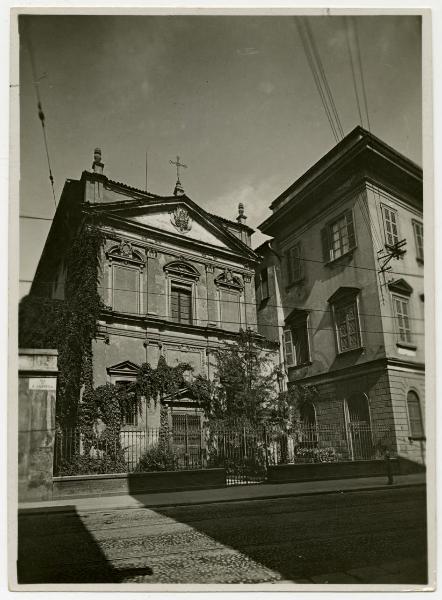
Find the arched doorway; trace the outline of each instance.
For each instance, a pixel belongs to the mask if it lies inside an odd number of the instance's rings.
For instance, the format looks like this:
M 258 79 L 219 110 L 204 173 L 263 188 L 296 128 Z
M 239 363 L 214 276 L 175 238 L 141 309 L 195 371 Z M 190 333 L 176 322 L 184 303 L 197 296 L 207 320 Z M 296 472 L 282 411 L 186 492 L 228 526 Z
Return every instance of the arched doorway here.
M 368 398 L 365 393 L 354 393 L 345 402 L 345 414 L 347 426 L 350 455 L 353 460 L 366 460 L 372 458 L 373 453 L 373 449 L 371 425 Z

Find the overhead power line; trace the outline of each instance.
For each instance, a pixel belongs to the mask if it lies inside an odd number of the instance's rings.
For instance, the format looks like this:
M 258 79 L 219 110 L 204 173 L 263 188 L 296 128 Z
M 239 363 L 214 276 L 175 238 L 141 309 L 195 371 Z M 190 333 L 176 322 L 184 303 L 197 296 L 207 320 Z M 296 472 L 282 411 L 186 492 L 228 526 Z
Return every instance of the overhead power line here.
M 166 292 L 141 291 L 128 288 L 123 288 L 111 286 L 98 286 L 100 290 L 105 290 L 120 291 L 145 296 L 166 296 Z M 282 308 L 290 310 L 293 309 L 303 309 L 297 304 L 293 305 L 285 303 L 285 304 L 266 303 L 266 307 Z M 394 315 L 383 315 L 379 313 L 368 313 L 358 312 L 359 316 L 380 317 L 395 319 L 401 318 Z M 309 312 L 332 313 L 331 309 L 315 308 L 308 307 L 304 309 Z M 256 306 L 257 302 L 246 301 L 244 300 L 239 303 L 245 306 L 251 305 Z M 207 296 L 192 296 L 196 300 L 201 300 L 207 303 Z M 231 300 L 223 299 L 222 302 L 227 303 L 239 304 L 238 300 Z M 424 319 L 417 317 L 409 317 L 409 320 L 418 321 L 424 321 Z M 52 286 L 54 282 L 40 282 L 40 285 Z M 61 282 L 57 282 L 57 285 L 61 287 L 66 287 L 67 284 Z M 31 280 L 20 279 L 19 281 L 25 283 L 32 283 Z
M 353 84 L 357 106 L 360 124 L 363 126 L 363 121 L 357 86 L 356 76 L 352 50 L 351 48 L 350 33 L 350 28 L 349 21 L 348 17 L 344 17 L 345 23 L 345 28 L 347 47 L 348 52 L 350 60 L 351 69 Z
M 326 94 L 323 88 L 323 84 L 319 75 L 315 62 L 312 49 L 310 48 L 308 35 L 304 29 L 305 22 L 303 21 L 301 17 L 295 17 L 295 20 L 303 47 L 305 55 L 311 71 L 328 120 L 334 137 L 336 142 L 338 142 L 340 138 L 339 126 L 334 121 L 332 111 L 327 100 Z
M 51 187 L 55 208 L 57 208 L 57 205 L 54 186 L 54 179 L 52 171 L 45 122 L 45 115 L 43 110 L 41 97 L 39 88 L 39 84 L 42 77 L 38 78 L 35 62 L 35 57 L 30 36 L 29 29 L 23 29 L 23 36 L 28 49 L 30 60 L 33 81 L 37 102 L 38 117 L 40 121 L 42 128 L 44 144 L 48 168 Z
M 28 215 L 19 215 L 19 218 L 35 220 L 49 221 L 53 221 L 53 218 L 43 217 Z
M 371 133 L 371 128 L 370 123 L 368 107 L 367 96 L 365 85 L 365 80 L 364 76 L 363 71 L 361 56 L 359 38 L 358 34 L 357 23 L 353 16 L 351 19 L 353 24 L 354 29 L 358 61 L 361 79 L 362 89 L 365 109 L 367 121 L 368 128 Z
M 336 125 L 340 136 L 342 139 L 344 137 L 344 133 L 334 99 L 328 82 L 320 55 L 315 42 L 311 27 L 307 18 L 304 22 L 307 34 L 319 72 L 321 78 L 334 116 Z

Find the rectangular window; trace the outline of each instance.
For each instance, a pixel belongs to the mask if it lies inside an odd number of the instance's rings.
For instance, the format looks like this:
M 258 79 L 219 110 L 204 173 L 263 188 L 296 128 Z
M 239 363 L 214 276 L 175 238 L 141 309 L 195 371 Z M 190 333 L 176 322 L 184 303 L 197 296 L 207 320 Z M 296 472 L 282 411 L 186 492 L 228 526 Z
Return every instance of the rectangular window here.
M 113 310 L 120 312 L 126 313 L 139 314 L 139 269 L 113 264 Z
M 406 298 L 397 296 L 393 296 L 393 300 L 394 310 L 395 315 L 397 324 L 397 328 L 399 335 L 399 339 L 401 342 L 410 343 L 412 342 L 412 338 L 410 325 L 409 312 L 409 300 Z
M 361 347 L 361 337 L 360 332 L 358 311 L 356 298 L 349 300 L 345 300 L 336 304 L 334 308 L 335 323 L 337 334 L 339 352 L 344 352 Z
M 238 331 L 241 325 L 240 312 L 240 294 L 236 291 L 232 291 L 225 289 L 220 289 L 221 328 L 233 331 Z
M 303 279 L 304 275 L 304 266 L 302 258 L 301 248 L 301 244 L 297 243 L 286 252 L 287 276 L 288 281 L 289 285 L 293 283 L 297 282 Z
M 424 258 L 424 252 L 423 229 L 423 224 L 417 221 L 413 221 L 413 226 L 415 239 L 416 251 L 416 258 L 423 262 Z
M 190 324 L 192 321 L 192 298 L 191 289 L 185 286 L 177 285 L 171 285 L 171 316 L 173 321 Z
M 309 362 L 310 361 L 309 338 L 308 339 L 307 315 L 294 322 L 284 330 L 284 349 L 287 366 L 300 366 Z
M 296 362 L 297 366 L 308 363 L 310 360 L 309 344 L 307 323 L 308 323 L 307 317 L 306 317 L 296 322 L 292 325 L 292 337 L 295 353 Z
M 384 222 L 384 227 L 386 244 L 390 246 L 394 246 L 399 240 L 398 225 L 398 218 L 397 211 L 394 210 L 383 205 L 382 209 Z
M 255 281 L 256 300 L 258 307 L 262 301 L 268 299 L 269 297 L 268 269 L 267 267 L 266 267 L 256 274 Z
M 121 408 L 121 420 L 123 426 L 138 426 L 138 411 L 135 399 L 134 399 L 124 404 Z M 121 380 L 116 382 L 116 385 L 120 388 L 127 388 L 131 385 L 132 381 L 125 381 Z
M 322 231 L 323 258 L 326 263 L 334 260 L 344 255 L 356 247 L 356 240 L 354 227 L 353 214 L 352 210 L 347 210 L 337 219 L 326 226 Z

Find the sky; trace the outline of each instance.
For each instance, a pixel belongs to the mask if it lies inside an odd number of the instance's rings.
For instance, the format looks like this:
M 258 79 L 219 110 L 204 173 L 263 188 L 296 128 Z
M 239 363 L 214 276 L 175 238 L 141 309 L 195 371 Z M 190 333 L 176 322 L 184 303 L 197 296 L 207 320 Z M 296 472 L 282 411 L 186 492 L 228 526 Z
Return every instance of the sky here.
M 244 202 L 248 225 L 255 229 L 268 215 L 271 202 L 336 144 L 302 45 L 294 16 L 26 16 L 27 39 L 21 34 L 19 94 L 20 98 L 20 214 L 52 218 L 55 208 L 48 177 L 48 169 L 39 119 L 27 40 L 31 42 L 44 113 L 57 201 L 67 178 L 79 179 L 83 170 L 91 169 L 94 147 L 100 147 L 107 177 L 144 190 L 145 182 L 145 158 L 148 153 L 148 190 L 159 195 L 172 195 L 177 173 L 168 161 L 179 155 L 188 168 L 183 170 L 181 180 L 187 196 L 207 210 L 233 220 L 238 215 L 238 202 Z M 421 37 L 419 16 L 362 16 L 355 17 L 371 132 L 417 163 L 422 165 L 421 96 Z M 355 95 L 347 37 L 352 25 L 341 16 L 315 16 L 308 19 L 345 134 L 361 123 Z M 50 225 L 50 221 L 20 219 L 20 296 L 28 292 Z M 358 63 L 354 65 L 360 98 L 362 89 Z M 266 238 L 259 232 L 252 237 L 253 248 Z M 366 115 L 362 109 L 362 125 L 367 127 Z M 350 37 L 356 62 L 354 37 Z

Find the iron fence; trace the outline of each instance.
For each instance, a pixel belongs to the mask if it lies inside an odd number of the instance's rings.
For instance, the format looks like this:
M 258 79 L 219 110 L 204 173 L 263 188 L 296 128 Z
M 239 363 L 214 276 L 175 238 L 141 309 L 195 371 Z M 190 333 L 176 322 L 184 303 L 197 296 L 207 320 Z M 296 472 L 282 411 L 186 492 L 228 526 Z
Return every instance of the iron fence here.
M 345 424 L 300 425 L 290 430 L 273 427 L 266 428 L 205 426 L 191 422 L 183 425 L 179 421 L 169 431 L 156 428 L 140 429 L 125 428 L 116 436 L 111 436 L 105 430 L 86 437 L 76 428 L 56 432 L 54 460 L 54 475 L 127 472 L 158 470 L 178 470 L 222 467 L 227 470 L 227 484 L 256 483 L 265 480 L 268 466 L 284 464 L 332 462 L 383 459 L 387 450 L 393 456 L 396 446 L 394 430 L 391 426 L 379 424 L 372 426 L 365 422 Z

